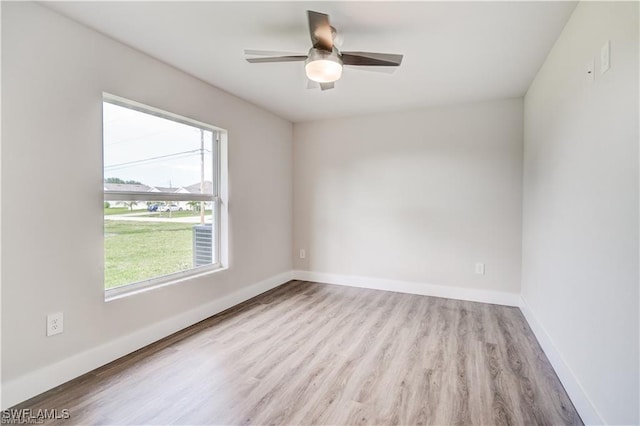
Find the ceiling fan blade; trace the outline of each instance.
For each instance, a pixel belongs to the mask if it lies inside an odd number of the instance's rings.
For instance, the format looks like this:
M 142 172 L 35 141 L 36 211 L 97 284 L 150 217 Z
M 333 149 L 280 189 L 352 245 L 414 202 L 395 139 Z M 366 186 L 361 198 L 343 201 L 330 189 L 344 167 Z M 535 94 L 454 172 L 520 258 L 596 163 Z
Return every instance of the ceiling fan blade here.
M 296 52 L 274 51 L 265 50 L 245 49 L 244 54 L 248 56 L 293 56 L 302 55 L 305 53 Z
M 308 17 L 309 29 L 313 47 L 316 48 L 331 52 L 333 49 L 333 41 L 331 28 L 328 15 L 309 10 L 307 11 Z
M 247 62 L 252 63 L 267 63 L 284 62 L 303 61 L 307 59 L 307 55 L 298 55 L 294 56 L 282 56 L 276 57 L 254 58 L 246 58 Z
M 343 64 L 348 65 L 375 66 L 398 66 L 402 63 L 403 55 L 399 54 L 392 54 L 369 52 L 341 52 Z
M 323 91 L 331 89 L 335 88 L 334 87 L 334 82 L 330 82 L 332 83 L 320 83 L 320 89 Z
M 307 84 L 306 88 L 309 89 L 316 89 L 320 88 L 322 91 L 332 89 L 334 88 L 334 82 L 328 83 L 319 83 L 315 81 L 308 79 L 307 80 Z
M 355 65 L 349 65 L 344 68 L 347 69 L 351 69 L 359 71 L 379 73 L 386 74 L 394 74 L 398 70 L 398 66 L 377 66 Z

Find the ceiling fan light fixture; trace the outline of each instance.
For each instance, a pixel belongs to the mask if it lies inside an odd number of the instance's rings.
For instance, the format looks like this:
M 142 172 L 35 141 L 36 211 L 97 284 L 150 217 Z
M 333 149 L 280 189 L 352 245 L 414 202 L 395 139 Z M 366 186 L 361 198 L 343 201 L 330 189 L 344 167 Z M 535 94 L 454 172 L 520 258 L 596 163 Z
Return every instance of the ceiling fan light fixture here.
M 353 51 L 341 51 L 336 46 L 338 32 L 330 24 L 328 14 L 307 10 L 308 25 L 312 46 L 307 55 L 284 52 L 278 52 L 251 50 L 245 50 L 245 55 L 258 56 L 272 56 L 259 58 L 252 57 L 245 60 L 250 63 L 272 63 L 305 61 L 305 72 L 309 82 L 319 83 L 320 89 L 324 91 L 335 87 L 334 82 L 341 78 L 343 65 L 351 65 L 383 68 L 398 67 L 402 63 L 403 55 L 377 52 Z M 316 84 L 310 84 L 309 88 L 319 86 Z
M 338 54 L 335 50 L 331 52 L 327 52 L 312 48 L 309 53 L 308 58 L 306 62 L 305 69 L 307 77 L 311 80 L 320 83 L 329 83 L 334 82 L 340 79 L 342 74 L 342 61 Z

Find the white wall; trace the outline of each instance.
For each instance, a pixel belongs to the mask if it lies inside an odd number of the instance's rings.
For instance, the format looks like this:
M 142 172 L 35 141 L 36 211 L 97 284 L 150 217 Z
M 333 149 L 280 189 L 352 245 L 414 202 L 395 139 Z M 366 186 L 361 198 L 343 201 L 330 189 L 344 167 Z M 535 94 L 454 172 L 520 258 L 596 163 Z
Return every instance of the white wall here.
M 638 212 L 639 193 L 638 140 L 638 2 L 582 2 L 577 7 L 525 97 L 525 133 L 523 247 L 523 293 L 530 322 L 542 332 L 541 341 L 547 341 L 546 352 L 557 355 L 555 366 L 586 423 L 603 422 L 612 424 L 638 424 L 639 373 Z M 604 76 L 599 73 L 600 46 L 611 39 L 611 68 Z M 587 81 L 585 66 L 594 56 L 596 60 L 595 82 Z
M 2 2 L 2 361 L 3 408 L 45 385 L 47 374 L 58 374 L 56 369 L 45 370 L 56 362 L 69 369 L 55 380 L 73 373 L 73 362 L 85 362 L 84 369 L 93 368 L 88 358 L 100 363 L 100 348 L 107 350 L 110 358 L 120 355 L 118 344 L 125 339 L 132 350 L 135 340 L 150 330 L 158 336 L 160 325 L 167 331 L 184 327 L 185 313 L 195 312 L 190 318 L 206 317 L 213 300 L 237 300 L 223 297 L 291 270 L 292 210 L 291 156 L 292 126 L 289 122 L 35 4 Z M 101 115 L 102 90 L 229 130 L 230 268 L 226 271 L 105 304 L 103 287 Z M 58 311 L 65 312 L 65 332 L 55 337 L 45 338 L 45 314 Z
M 489 290 L 517 294 L 520 290 L 522 133 L 522 98 L 466 105 L 294 124 L 294 266 L 297 270 L 416 283 L 415 291 L 420 293 L 420 285 Z M 476 261 L 486 263 L 486 275 L 476 275 L 473 268 Z M 306 260 L 299 259 L 297 251 L 303 247 L 307 252 Z

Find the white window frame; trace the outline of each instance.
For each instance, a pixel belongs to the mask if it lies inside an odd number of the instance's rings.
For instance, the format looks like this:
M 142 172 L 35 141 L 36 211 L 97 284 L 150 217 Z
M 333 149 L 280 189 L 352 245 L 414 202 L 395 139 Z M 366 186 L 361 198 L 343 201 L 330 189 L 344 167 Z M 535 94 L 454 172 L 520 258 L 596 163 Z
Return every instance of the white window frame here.
M 226 146 L 227 133 L 224 129 L 133 101 L 118 96 L 103 92 L 102 101 L 187 125 L 213 132 L 213 147 L 212 151 L 213 163 L 213 194 L 193 194 L 158 192 L 104 191 L 104 201 L 199 201 L 212 203 L 212 213 L 213 251 L 215 257 L 212 264 L 192 268 L 185 270 L 122 285 L 113 288 L 105 289 L 105 301 L 113 300 L 133 294 L 181 282 L 224 269 L 225 254 L 222 248 L 223 239 L 226 239 L 226 231 L 223 235 L 223 222 L 226 222 L 226 212 L 222 207 L 222 199 L 221 194 L 225 180 L 223 159 L 226 158 Z

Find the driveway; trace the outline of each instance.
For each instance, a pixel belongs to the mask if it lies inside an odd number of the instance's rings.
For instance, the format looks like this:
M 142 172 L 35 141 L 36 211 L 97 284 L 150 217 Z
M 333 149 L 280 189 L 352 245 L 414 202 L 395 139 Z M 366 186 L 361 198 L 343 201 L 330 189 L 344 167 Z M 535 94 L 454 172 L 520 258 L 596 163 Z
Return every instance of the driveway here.
M 108 215 L 104 216 L 104 220 L 130 221 L 135 222 L 158 222 L 181 223 L 192 223 L 196 224 L 200 223 L 200 216 L 195 216 L 171 218 L 167 216 L 149 217 L 141 216 L 149 213 L 133 214 L 113 215 Z M 211 223 L 212 219 L 212 215 L 205 215 L 205 223 Z

